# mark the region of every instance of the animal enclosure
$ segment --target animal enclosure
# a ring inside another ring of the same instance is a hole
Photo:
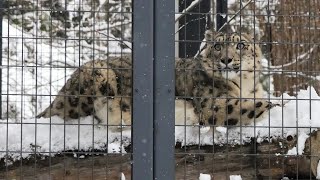
[[[320,150],[320,143],[318,139],[320,95],[319,18],[320,1],[314,0],[168,0],[161,1],[122,0],[0,0],[1,37],[0,50],[0,94],[0,179],[187,179],[314,179],[320,177],[318,165]]]

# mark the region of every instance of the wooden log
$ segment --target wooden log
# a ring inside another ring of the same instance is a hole
[[[320,142],[318,137],[320,137],[319,130],[312,133],[305,143],[304,153],[301,155],[287,155],[288,150],[296,146],[297,142],[296,137],[289,136],[283,139],[279,138],[268,141],[257,143],[253,137],[251,143],[240,145],[230,145],[198,146],[198,145],[183,147],[179,142],[176,146],[175,158],[176,160],[176,179],[198,179],[200,173],[210,174],[213,178],[218,180],[229,179],[229,175],[241,175],[243,179],[280,179],[283,177],[306,179],[315,178],[318,163],[320,155]],[[34,156],[30,158],[15,162],[11,165],[6,167],[2,159],[0,163],[0,179],[16,179],[21,177],[30,178],[46,178],[59,179],[66,177],[69,179],[83,179],[87,178],[102,179],[120,179],[121,172],[125,174],[126,179],[130,179],[131,173],[131,153],[125,155],[117,154],[106,154],[99,152],[103,155],[87,155],[82,158],[76,158],[71,155],[58,155],[54,157],[48,157]],[[130,146],[126,149],[130,151]]]

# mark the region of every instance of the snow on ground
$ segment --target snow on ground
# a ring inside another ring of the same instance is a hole
[[[11,115],[7,115],[10,117],[14,117],[18,119],[23,118],[31,118],[36,112],[36,108],[33,104],[37,104],[37,108],[48,106],[50,101],[50,97],[41,95],[57,94],[57,92],[64,84],[66,79],[74,70],[71,68],[62,68],[64,60],[66,64],[74,66],[76,65],[77,55],[77,51],[75,47],[69,47],[64,49],[62,44],[61,47],[52,47],[46,40],[40,39],[36,40],[31,34],[23,32],[20,28],[14,25],[10,25],[7,20],[3,20],[3,48],[2,71],[3,75],[2,82],[2,94],[9,94],[9,96],[2,95],[3,104],[1,104],[3,112],[10,111],[14,111],[17,116]],[[37,54],[33,52],[37,50]],[[60,65],[60,69],[56,67]],[[39,66],[36,69],[35,66]]]
[[[215,143],[222,143],[236,144],[250,142],[251,137],[257,137],[259,143],[267,137],[274,138],[292,136],[296,135],[299,136],[304,134],[308,134],[317,127],[320,127],[320,111],[318,110],[320,106],[320,99],[313,87],[306,90],[301,90],[297,97],[290,96],[286,94],[280,97],[270,97],[281,103],[282,100],[287,103],[282,107],[276,107],[272,109],[268,115],[264,117],[264,119],[249,126],[233,128],[228,129],[223,127],[219,127],[217,133],[214,134],[214,138],[211,130],[205,133],[201,133],[199,138],[199,128],[191,127],[186,127],[187,133],[184,132],[185,127],[176,127],[176,139],[188,145],[193,144],[212,144],[213,138]],[[302,138],[298,145],[299,150],[303,143]],[[299,153],[301,153],[300,149]]]
[[[305,147],[305,143],[308,137],[309,137],[307,133],[306,135],[306,132],[301,132],[298,136],[297,142],[297,146],[291,149],[286,153],[289,155],[302,155],[303,153],[303,151]]]
[[[37,119],[27,119],[22,121],[22,123],[18,122],[14,119],[0,120],[0,130],[3,134],[0,138],[0,159],[8,155],[16,159],[20,157],[26,157],[35,152],[47,155],[53,155],[65,150],[76,150],[89,151],[93,149],[98,149],[105,150],[108,143],[108,152],[113,153],[125,153],[124,147],[130,143],[131,131],[127,130],[120,132],[111,131],[104,127],[91,124],[95,123],[90,115],[79,120],[69,120],[65,126],[63,120],[57,117],[52,117],[51,121],[45,118]],[[228,129],[223,127],[218,128],[219,132],[215,133],[213,138],[213,132],[210,131],[202,133],[198,126],[176,126],[175,131],[175,140],[187,145],[198,144],[213,144],[213,139],[216,144],[224,144],[227,142],[230,144],[236,144],[250,142],[250,137],[256,137],[261,141],[266,138],[286,137],[289,135],[293,136],[298,135],[298,147],[290,152],[292,154],[302,153],[304,146],[304,142],[310,132],[320,126],[320,113],[319,109],[320,105],[320,98],[312,87],[306,90],[302,90],[297,97],[291,97],[287,95],[281,96],[286,100],[291,99],[284,107],[276,107],[270,111],[270,115],[264,118],[261,122],[257,122],[255,125]],[[192,117],[192,110],[188,105],[186,110],[180,106],[176,109],[176,113],[183,111],[188,112],[187,116]],[[5,153],[10,150],[9,154]]]
[[[108,47],[95,45],[95,50],[99,50],[99,52],[93,50],[92,45],[88,44],[84,41],[80,43],[79,40],[70,40],[66,41],[63,39],[53,38],[51,42],[49,37],[42,37],[41,33],[34,29],[29,32],[25,32],[19,26],[9,23],[7,19],[4,19],[2,25],[2,46],[3,50],[2,69],[2,112],[9,112],[9,115],[3,114],[3,117],[15,118],[17,120],[33,117],[50,104],[54,98],[48,95],[55,95],[62,87],[75,69],[89,60],[96,59],[105,59],[105,55],[100,52],[108,52],[112,55],[123,53],[128,53],[128,51],[122,49],[117,41],[109,41]]]
[[[320,161],[318,161],[317,172],[317,174],[316,179],[320,179],[320,162],[319,164]]]
[[[211,178],[210,174],[204,174],[200,173],[199,180],[211,180]]]
[[[8,120],[8,125],[5,120],[0,121],[0,131],[2,134],[0,137],[0,158],[7,156],[6,151],[12,151],[8,155],[15,159],[21,156],[25,158],[30,154],[35,153],[46,155],[53,155],[64,150],[78,150],[89,151],[93,149],[99,149],[103,150],[107,149],[109,153],[125,153],[124,146],[127,146],[130,142],[131,131],[126,130],[121,133],[119,132],[109,132],[106,127],[102,127],[97,125],[92,125],[94,119],[90,116],[80,119],[80,121],[76,120],[69,120],[65,126],[63,120],[55,116],[51,118],[51,124],[49,119],[43,119],[45,118],[23,120],[22,123],[15,123],[15,120]]]
[[[241,175],[231,175],[230,178],[230,180],[242,180],[242,179]]]
[[[126,180],[125,176],[122,172],[121,175],[121,180]]]

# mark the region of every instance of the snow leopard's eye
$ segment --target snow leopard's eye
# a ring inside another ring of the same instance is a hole
[[[221,48],[222,45],[220,44],[216,44],[215,43],[214,48],[216,51],[221,51],[222,46]]]
[[[245,47],[244,43],[241,42],[237,44],[236,49],[238,49],[239,50],[244,48]]]

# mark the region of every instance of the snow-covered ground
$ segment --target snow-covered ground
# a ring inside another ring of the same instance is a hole
[[[211,180],[211,178],[210,174],[204,174],[200,173],[199,180]]]
[[[200,139],[199,137],[198,128],[192,127],[187,127],[187,132],[185,137],[184,127],[176,127],[176,140],[188,145],[191,144],[213,144],[213,138],[215,143],[221,143],[236,144],[250,142],[250,137],[258,137],[258,143],[268,137],[272,138],[292,136],[297,135],[299,140],[299,153],[302,153],[300,147],[305,142],[300,142],[304,139],[305,135],[316,129],[316,127],[320,127],[320,111],[318,110],[320,106],[320,99],[313,87],[306,90],[301,90],[297,97],[290,96],[286,94],[280,97],[271,97],[275,101],[280,102],[284,101],[284,107],[276,107],[272,109],[268,115],[264,117],[264,119],[249,126],[246,126],[228,129],[223,127],[217,128],[217,133],[214,134],[214,139],[211,131],[200,133]]]
[[[316,179],[320,179],[320,162],[319,164],[320,160],[318,163],[317,170],[317,174]]]
[[[8,155],[14,158],[26,157],[35,152],[47,155],[53,155],[65,150],[78,150],[89,151],[93,149],[107,149],[111,153],[125,153],[124,147],[130,143],[131,135],[131,130],[126,130],[119,132],[111,131],[104,127],[91,124],[95,123],[93,118],[90,116],[76,120],[69,120],[65,126],[63,120],[57,117],[52,117],[51,123],[49,119],[42,118],[38,119],[30,118],[17,123],[15,119],[2,120],[0,126],[0,132],[2,132],[2,136],[0,136],[0,158]],[[249,126],[227,129],[223,127],[217,129],[221,132],[216,132],[213,137],[212,131],[205,132],[204,130],[200,130],[198,126],[176,126],[175,131],[175,136],[176,142],[181,142],[186,145],[199,144],[224,144],[228,142],[228,144],[236,144],[250,142],[250,137],[256,137],[261,141],[266,138],[271,138],[293,136],[298,135],[298,146],[291,150],[289,154],[293,155],[302,153],[305,139],[310,132],[316,129],[316,127],[320,127],[320,113],[319,109],[320,105],[320,98],[312,87],[306,90],[302,90],[297,97],[293,97],[286,95],[279,97],[280,101],[282,97],[286,100],[290,100],[284,107],[275,107],[270,112],[270,116],[265,117],[262,121]],[[177,113],[186,110],[192,118],[192,109],[184,109],[182,105],[175,109]],[[179,122],[185,121],[180,119]]]
[[[8,124],[4,121],[0,121],[0,132],[3,134],[0,137],[0,159],[6,155],[6,151],[19,152],[7,154],[14,159],[20,157],[28,157],[28,155],[36,152],[45,155],[49,155],[49,151],[52,155],[65,150],[78,150],[89,151],[93,149],[107,149],[109,153],[125,153],[124,146],[130,144],[131,131],[115,132],[111,132],[105,127],[94,125],[92,125],[93,121],[93,117],[89,116],[90,117],[81,118],[80,121],[76,120],[69,120],[65,126],[63,120],[57,117],[52,117],[50,123],[50,119],[31,119],[23,120],[22,123],[15,123],[15,120],[8,120]],[[22,154],[18,153],[22,151]]]
[[[230,180],[242,180],[241,176],[239,175],[231,175],[230,178]]]
[[[114,55],[122,53],[129,53],[129,50],[123,50],[117,41],[112,41],[108,42],[109,47],[94,46],[78,40],[67,40],[56,38],[51,39],[47,37],[42,37],[35,27],[29,32],[25,32],[18,26],[10,23],[4,18],[2,25],[2,46],[3,50],[2,65],[2,105],[3,117],[15,118],[18,122],[25,118],[31,118],[47,107],[54,98],[47,95],[56,95],[65,83],[67,79],[76,68],[88,61],[94,59],[104,59],[106,55],[100,52],[107,52]],[[95,36],[98,38],[101,34]],[[38,36],[33,35],[38,33]],[[7,114],[4,112],[10,112]]]

